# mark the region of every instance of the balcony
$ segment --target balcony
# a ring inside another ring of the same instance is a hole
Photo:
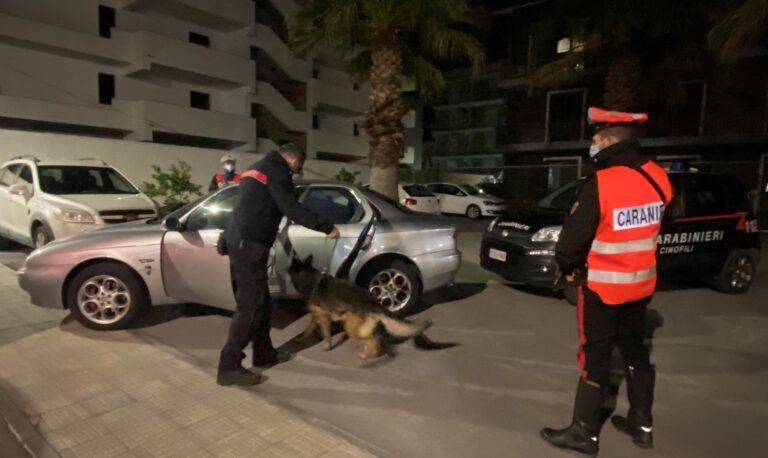
[[[255,146],[256,125],[253,119],[245,116],[197,109],[193,108],[151,101],[116,101],[117,106],[123,105],[130,109],[131,114],[135,120],[145,123],[149,129],[153,131],[185,136],[202,137],[222,140],[235,145],[250,144]]]
[[[139,0],[121,0],[120,5],[124,10],[167,16],[216,30],[225,31],[232,31],[250,26],[254,13],[254,3],[249,0],[218,0],[214,2],[207,0],[157,0],[153,1]]]
[[[311,118],[309,112],[297,110],[291,102],[272,85],[263,81],[257,81],[256,86],[255,93],[249,96],[251,104],[256,104],[269,111],[272,116],[285,126],[287,130],[299,132],[306,132],[311,125]]]
[[[5,14],[0,14],[0,43],[6,43],[23,48],[87,61],[104,65],[111,65],[126,66],[130,63],[129,55],[126,51],[131,41],[130,35],[116,32],[110,40],[32,21]]]
[[[363,159],[368,157],[369,149],[369,143],[366,137],[359,137],[314,129],[309,132],[308,139],[308,150],[315,153],[319,152],[328,153]]]
[[[150,72],[157,75],[165,75],[170,79],[204,85],[208,85],[228,89],[245,86],[250,86],[255,78],[255,67],[253,62],[245,58],[149,32],[143,31],[131,32],[133,42],[131,46],[133,61],[139,67],[130,74],[140,74],[146,72]]]
[[[273,30],[262,24],[256,24],[253,34],[251,45],[265,52],[279,67],[284,72],[293,80],[302,81],[306,82],[309,78],[310,74],[310,66],[306,61],[295,58],[292,51],[288,47],[285,42],[278,37]]]
[[[101,130],[113,132],[118,137],[123,136],[132,130],[132,123],[130,115],[125,114],[115,107],[95,104],[91,106],[47,101],[6,95],[0,95],[0,118],[4,118],[16,120],[24,120],[51,125],[87,126],[95,131]],[[47,130],[43,128],[39,130]]]
[[[351,88],[347,88],[320,79],[312,78],[308,85],[308,91],[314,107],[317,111],[321,111],[340,116],[347,117],[359,116],[363,114],[368,110],[369,104],[368,94]]]

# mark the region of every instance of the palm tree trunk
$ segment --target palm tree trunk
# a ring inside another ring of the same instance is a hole
[[[402,57],[394,34],[372,53],[371,86],[370,94],[371,104],[365,118],[363,126],[370,137],[370,182],[371,188],[396,200],[398,199],[398,164],[404,153],[404,126],[402,121],[405,111],[401,98],[402,64]]]

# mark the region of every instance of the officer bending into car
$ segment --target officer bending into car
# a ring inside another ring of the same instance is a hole
[[[236,309],[231,322],[227,340],[220,354],[217,383],[221,385],[254,385],[262,382],[263,378],[257,369],[269,367],[292,359],[292,354],[276,350],[272,344],[270,336],[270,301],[267,266],[270,249],[276,238],[280,221],[284,215],[305,227],[327,234],[329,238],[338,238],[339,232],[332,223],[309,211],[298,202],[294,192],[292,176],[300,171],[305,158],[303,152],[291,144],[285,144],[242,174],[238,200],[234,207],[232,218],[224,235],[225,246],[219,249],[229,255],[233,290],[236,301]],[[253,349],[253,371],[242,367],[243,351],[250,341]]]
[[[593,455],[598,453],[598,438],[602,424],[600,414],[608,385],[612,350],[617,344],[622,353],[627,373],[627,389],[630,406],[627,417],[613,416],[612,423],[616,428],[630,435],[637,447],[653,448],[651,412],[656,372],[650,362],[649,353],[643,342],[646,310],[656,287],[656,239],[659,232],[664,208],[672,199],[672,189],[665,171],[658,165],[640,155],[635,126],[648,120],[645,114],[613,112],[590,107],[588,115],[590,123],[596,128],[589,154],[595,161],[597,171],[584,185],[565,223],[556,246],[556,260],[567,281],[577,289],[577,316],[580,345],[578,359],[582,372],[577,386],[572,425],[560,430],[546,428],[541,431],[542,437],[554,446]]]

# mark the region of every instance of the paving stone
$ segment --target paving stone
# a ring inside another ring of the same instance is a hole
[[[61,454],[61,458],[115,458],[119,456],[124,456],[130,450],[112,434],[107,434],[88,441],[74,447],[64,450]]]
[[[98,419],[87,419],[81,421],[75,422],[54,431],[44,433],[46,438],[56,450],[60,451],[74,447],[92,440],[107,434],[109,429]]]
[[[121,391],[112,391],[95,396],[80,403],[78,405],[92,416],[98,416],[105,413],[119,409],[135,402],[136,402],[131,396]]]
[[[91,416],[88,411],[79,405],[76,404],[67,406],[61,408],[41,415],[41,420],[38,428],[44,433],[54,431],[90,418]]]

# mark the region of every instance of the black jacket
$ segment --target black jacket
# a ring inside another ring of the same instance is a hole
[[[594,174],[585,180],[576,202],[565,222],[556,246],[556,259],[562,275],[572,275],[577,269],[585,270],[586,258],[597,229],[600,217],[600,211],[596,178]],[[639,154],[639,143],[635,140],[626,140],[610,146],[599,152],[596,157],[596,168],[599,170],[615,166],[639,167],[650,159]]]
[[[290,169],[286,161],[277,152],[272,152],[259,162],[251,166],[242,176],[239,189],[240,196],[234,207],[230,228],[232,239],[240,238],[269,245],[273,243],[276,237],[280,221],[284,215],[295,222],[311,229],[330,234],[333,224],[308,210],[299,203],[295,195]],[[254,171],[259,172],[259,180],[248,174]]]

